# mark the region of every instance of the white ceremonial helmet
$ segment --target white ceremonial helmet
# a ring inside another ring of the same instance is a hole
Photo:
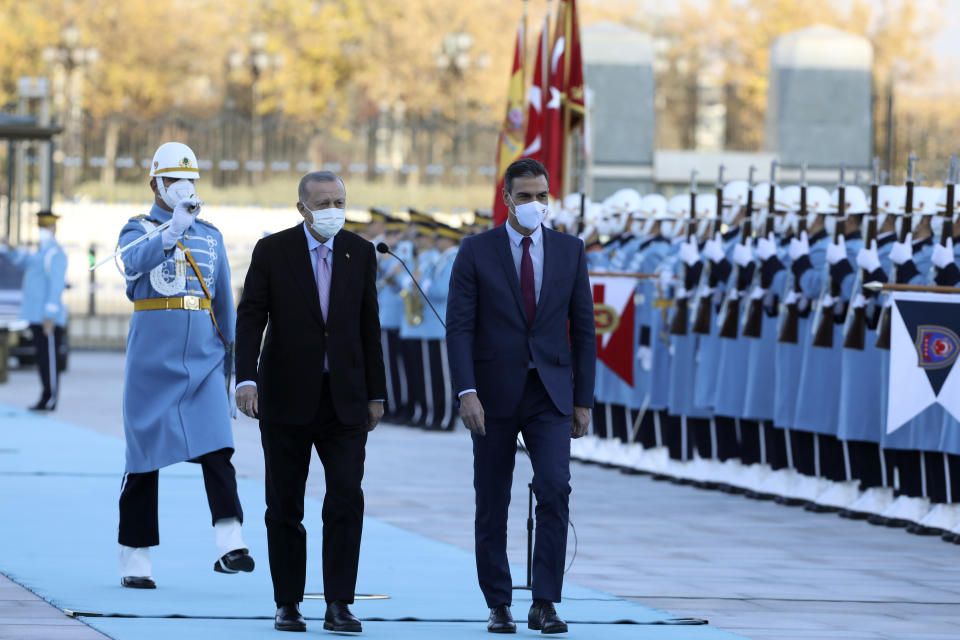
[[[665,197],[659,194],[648,194],[642,198],[640,209],[643,215],[648,219],[644,229],[644,235],[649,235],[653,226],[655,219],[658,214],[665,214],[667,206],[667,201]]]
[[[711,222],[717,220],[716,205],[716,198],[714,194],[703,193],[705,194],[697,194],[695,203],[698,226],[696,233],[698,237],[704,237],[709,229]]]
[[[640,195],[635,189],[629,188],[625,188],[619,190],[604,200],[604,205],[612,210],[623,213],[629,213],[639,209],[642,199]]]
[[[671,230],[670,234],[663,231],[667,222],[662,222],[661,227],[661,232],[668,237],[675,237],[684,227],[684,221],[687,221],[690,215],[690,197],[689,193],[675,195],[667,201],[667,214],[677,223],[669,225],[676,228]]]
[[[922,217],[930,217],[931,228],[935,235],[939,235],[942,228],[942,216],[935,216],[937,209],[936,205],[939,195],[939,189],[933,187],[923,186],[918,186],[914,188],[914,216],[913,221],[914,229],[920,222]]]
[[[156,178],[157,190],[164,201],[172,210],[183,199],[191,195],[196,196],[191,183],[185,182],[177,188],[172,188],[179,182],[199,179],[198,161],[195,154],[189,146],[179,142],[168,142],[161,145],[156,151],[151,165],[150,176]],[[163,178],[172,178],[177,181],[168,188],[164,183]]]
[[[877,204],[877,224],[878,230],[884,226],[887,216],[891,214],[898,214],[902,209],[902,203],[905,199],[905,187],[892,185],[882,185],[878,187]]]
[[[791,185],[780,189],[776,203],[776,207],[778,211],[786,211],[785,215],[775,218],[775,231],[778,235],[782,235],[791,230],[796,231],[800,204],[801,189],[799,185]]]
[[[723,189],[723,210],[721,213],[721,217],[724,224],[730,225],[736,217],[739,212],[740,208],[746,206],[747,194],[750,187],[747,181],[739,180],[727,183]]]
[[[869,213],[870,207],[867,197],[864,191],[859,187],[850,185],[845,187],[845,215],[852,215]],[[836,203],[832,201],[832,206],[836,209]]]
[[[830,201],[830,194],[825,188],[817,186],[807,187],[807,225],[809,229],[816,220],[817,215],[828,213]]]

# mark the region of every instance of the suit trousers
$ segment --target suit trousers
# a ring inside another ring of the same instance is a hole
[[[532,583],[532,598],[559,602],[561,598],[569,514],[570,474],[570,433],[572,417],[557,411],[535,368],[529,370],[520,403],[514,416],[507,418],[485,418],[485,436],[472,434],[474,458],[474,483],[476,499],[475,535],[476,559],[479,583],[488,607],[512,603],[512,583],[507,554],[507,522],[517,445],[517,435],[522,432],[534,471],[533,488],[536,499],[536,525]]]
[[[146,547],[159,545],[158,498],[159,470],[142,473],[128,473],[124,475],[119,504],[120,519],[118,540],[121,545],[132,547]],[[220,519],[237,517],[242,523],[243,515],[237,491],[236,474],[231,461],[233,450],[226,448],[205,454],[191,461],[201,464],[207,497],[213,523]]]
[[[64,327],[54,327],[54,332],[49,336],[44,333],[42,325],[34,324],[30,326],[36,357],[36,361],[42,387],[41,401],[46,402],[51,401],[55,405],[58,396],[59,386],[59,375],[60,369],[57,356],[61,351],[65,333]]]
[[[345,425],[339,422],[331,402],[328,376],[325,372],[320,378],[319,409],[313,421],[305,425],[292,425],[261,421],[261,439],[265,457],[266,511],[265,517],[270,565],[275,601],[278,605],[297,603],[303,600],[306,578],[307,534],[303,525],[305,489],[311,456],[314,447],[324,469],[326,489],[322,510],[323,529],[322,534],[323,588],[326,601],[353,602],[358,568],[364,506],[362,484],[367,436],[367,425]]]

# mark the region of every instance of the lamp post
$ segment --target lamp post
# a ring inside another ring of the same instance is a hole
[[[469,32],[456,32],[445,35],[441,44],[435,56],[435,65],[439,70],[448,72],[452,77],[456,86],[454,100],[454,127],[452,141],[452,159],[455,166],[461,164],[461,154],[464,112],[463,81],[466,73],[472,66],[483,67],[489,65],[489,57],[484,54],[475,58],[470,55],[475,40]]]
[[[260,111],[263,95],[261,79],[270,70],[283,64],[282,55],[269,53],[266,49],[268,41],[268,35],[261,31],[255,31],[250,34],[248,42],[249,48],[247,55],[237,52],[232,53],[227,60],[231,70],[237,71],[247,66],[250,74],[250,108],[251,128],[250,157],[256,161],[265,162],[265,147],[263,117]],[[250,184],[254,184],[258,181],[257,172],[249,171]]]
[[[72,161],[64,162],[63,179],[63,193],[68,196],[72,195],[79,175],[80,164],[74,159],[82,155],[82,141],[83,73],[85,69],[97,62],[100,53],[95,47],[81,47],[81,31],[71,22],[63,28],[59,45],[44,47],[43,58],[48,63],[56,65],[56,99],[58,110],[64,117],[65,139],[64,152]]]

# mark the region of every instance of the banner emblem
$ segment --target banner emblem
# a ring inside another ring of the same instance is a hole
[[[594,315],[596,330],[596,334],[606,334],[615,332],[620,324],[620,314],[612,306],[601,303],[594,303]]]
[[[917,338],[915,345],[918,355],[918,366],[923,369],[930,370],[949,368],[956,360],[960,346],[960,340],[956,333],[945,327],[933,325],[919,325],[917,329]]]

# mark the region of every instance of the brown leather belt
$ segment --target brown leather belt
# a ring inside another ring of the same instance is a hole
[[[196,311],[211,310],[211,301],[206,298],[201,298],[191,295],[181,297],[159,298],[142,299],[134,301],[134,311],[159,310],[179,310],[179,309]]]

